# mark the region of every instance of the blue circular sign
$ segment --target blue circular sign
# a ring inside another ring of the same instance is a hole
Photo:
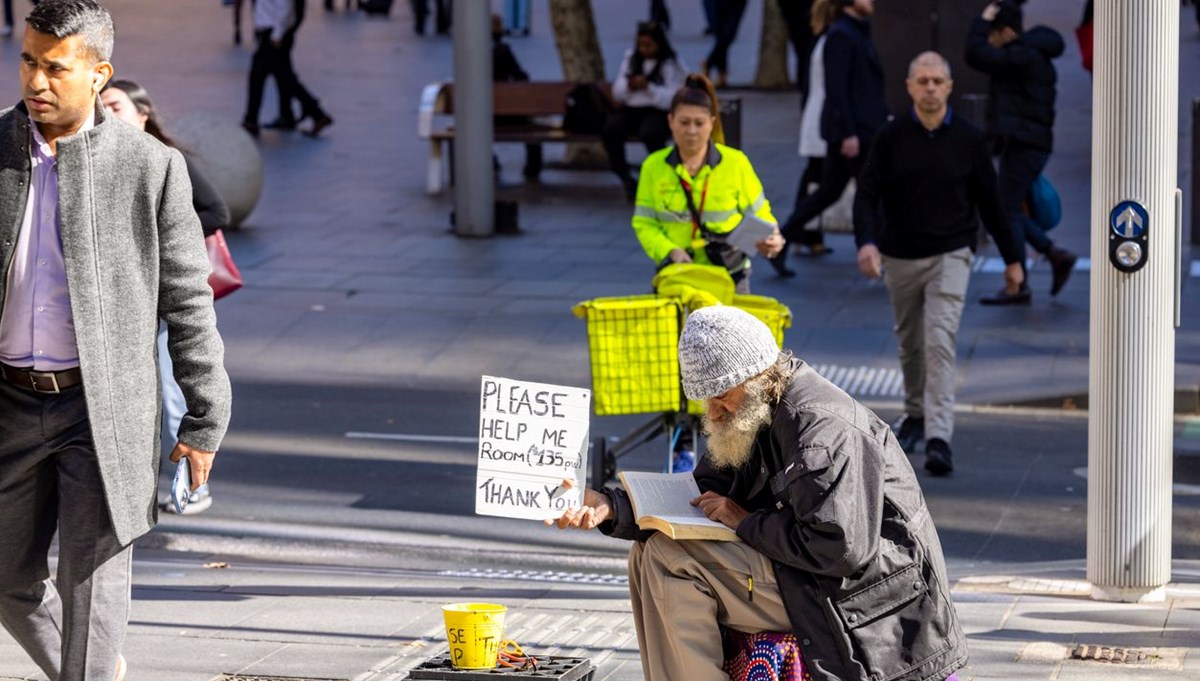
[[[1137,239],[1142,237],[1146,232],[1149,223],[1148,212],[1140,203],[1133,201],[1123,201],[1116,206],[1110,214],[1110,227],[1116,236],[1127,239]]]

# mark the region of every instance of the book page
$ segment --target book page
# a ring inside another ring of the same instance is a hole
[[[656,516],[666,518],[685,520],[708,520],[699,508],[691,506],[690,501],[701,495],[692,473],[676,473],[672,474],[628,471],[623,471],[618,473],[626,491],[633,502],[636,516]]]

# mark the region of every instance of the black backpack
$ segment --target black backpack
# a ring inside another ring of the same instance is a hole
[[[580,134],[599,134],[604,129],[607,118],[612,108],[609,97],[597,83],[582,83],[571,89],[566,96],[563,128],[568,132]]]

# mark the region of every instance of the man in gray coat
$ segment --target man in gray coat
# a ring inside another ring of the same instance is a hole
[[[814,681],[943,681],[966,663],[966,641],[954,611],[940,544],[913,471],[889,427],[873,413],[788,353],[781,353],[769,328],[744,310],[719,305],[690,313],[679,340],[680,371],[686,397],[706,401],[707,450],[693,474],[702,494],[691,502],[708,517],[736,531],[740,542],[678,540],[638,529],[630,501],[623,489],[585,490],[584,505],[566,512],[557,522],[558,527],[598,528],[606,534],[636,540],[629,557],[630,592],[645,678],[649,681],[724,681],[721,626],[744,632],[793,631],[806,667]]]
[[[205,482],[228,423],[231,396],[207,280],[209,270],[183,156],[102,111],[96,95],[112,74],[113,23],[108,12],[93,0],[42,0],[27,18],[21,57],[22,103],[0,113],[0,437],[0,621],[52,681],[103,681],[124,677],[123,643],[129,610],[131,543],[154,526],[160,428],[155,335],[160,318],[168,326],[175,376],[188,402],[172,460],[187,456],[195,486]],[[49,580],[47,554],[56,529],[60,540],[56,585]]]

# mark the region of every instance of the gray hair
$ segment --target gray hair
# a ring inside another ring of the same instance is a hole
[[[908,71],[908,78],[912,78],[914,71],[919,67],[923,67],[942,68],[948,81],[952,79],[950,63],[943,56],[934,51],[927,51],[919,54],[910,63]]]
[[[61,40],[77,35],[82,36],[85,49],[94,62],[107,61],[111,59],[114,42],[114,28],[112,18],[108,11],[94,0],[41,0],[26,18],[26,25],[40,33],[51,35]]]

